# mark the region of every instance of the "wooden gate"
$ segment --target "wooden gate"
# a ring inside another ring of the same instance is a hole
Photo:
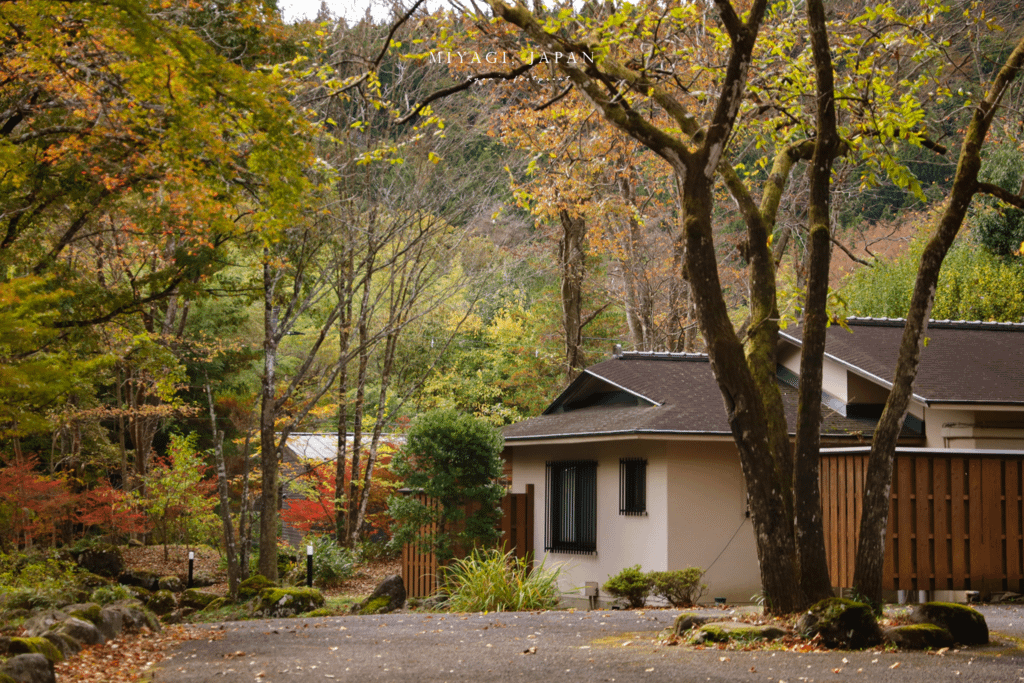
[[[526,493],[518,494],[507,493],[501,500],[502,515],[499,526],[501,533],[501,545],[507,550],[512,550],[517,558],[526,558],[533,553],[533,529],[534,485],[528,484]],[[424,552],[416,547],[416,544],[405,544],[402,553],[402,575],[408,597],[425,597],[433,594],[436,590],[436,579],[438,567],[437,558],[431,553]],[[437,502],[421,494],[411,494],[426,505],[437,508]],[[479,508],[479,504],[472,504],[466,507],[467,517]],[[428,525],[421,530],[425,534],[433,533],[436,529],[434,525]]]
[[[1021,504],[1024,491],[1024,469],[1019,455],[973,451],[925,452],[908,449],[898,451],[894,467],[882,588],[893,590],[977,590],[985,594],[1008,590],[1020,592],[1024,583],[1024,511]],[[821,483],[826,546],[833,586],[852,587],[867,457],[865,452],[824,453],[821,462]]]

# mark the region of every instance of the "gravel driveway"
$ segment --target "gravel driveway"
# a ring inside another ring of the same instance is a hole
[[[744,652],[711,650],[697,651],[656,645],[655,636],[673,623],[677,610],[458,614],[403,613],[379,616],[233,622],[212,627],[196,627],[211,634],[209,639],[188,641],[156,670],[154,683],[254,682],[411,681],[556,681],[560,683],[607,681],[672,681],[717,682],[734,681],[804,683],[843,681],[933,683],[940,681],[1024,681],[1024,653],[1013,639],[1024,638],[1024,608],[986,605],[982,608],[994,635],[993,645],[940,655],[920,653],[856,652],[802,653],[779,651]]]

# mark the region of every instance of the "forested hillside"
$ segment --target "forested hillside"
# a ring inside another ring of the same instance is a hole
[[[294,432],[338,434],[339,460],[319,472],[320,526],[349,546],[362,542],[385,464],[386,438],[431,408],[456,408],[501,426],[537,413],[583,368],[608,354],[613,344],[642,351],[704,351],[698,318],[701,291],[686,263],[687,188],[664,154],[595,112],[594,95],[502,22],[411,4],[386,20],[351,22],[324,13],[315,20],[284,25],[272,1],[194,2],[17,0],[0,4],[0,548],[66,544],[95,532],[232,545],[243,568],[253,538],[274,549],[276,510],[283,445]],[[974,109],[1022,34],[1013,2],[828,3],[837,127],[825,221],[834,259],[826,298],[828,315],[905,316],[924,243],[951,192],[960,146]],[[802,4],[769,3],[746,84],[712,189],[713,250],[728,317],[744,343],[757,334],[763,314],[784,325],[801,320],[814,270],[811,155],[817,136],[814,64]],[[537,15],[550,32],[591,31],[587,55],[622,64],[620,95],[653,126],[705,140],[725,78],[726,16],[718,4],[665,1],[623,9],[613,2],[549,8]],[[1024,168],[1018,79],[1006,91],[982,153],[981,188],[940,277],[934,317],[1024,320]],[[778,280],[775,313],[758,310],[757,272],[764,251]],[[160,504],[175,485],[203,493],[192,504]],[[765,218],[767,247],[751,243],[752,206]],[[678,91],[679,112],[657,93],[670,86]],[[259,571],[276,576],[275,556],[264,552]]]

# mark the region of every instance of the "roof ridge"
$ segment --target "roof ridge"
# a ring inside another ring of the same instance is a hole
[[[624,351],[617,357],[622,360],[678,360],[695,361],[699,362],[704,361],[708,361],[708,355],[700,353],[678,352],[635,351]]]
[[[969,320],[934,319],[930,319],[928,324],[929,328],[946,329],[978,329],[1016,331],[1024,331],[1024,322],[1004,322]],[[850,316],[845,319],[847,324],[866,326],[876,326],[903,327],[906,322],[906,318],[871,317]]]

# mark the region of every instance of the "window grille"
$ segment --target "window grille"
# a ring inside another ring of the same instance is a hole
[[[545,549],[554,552],[582,554],[592,554],[596,552],[596,461],[560,461],[546,463]]]
[[[619,511],[620,515],[646,515],[646,472],[647,462],[644,458],[620,459],[620,466]]]

